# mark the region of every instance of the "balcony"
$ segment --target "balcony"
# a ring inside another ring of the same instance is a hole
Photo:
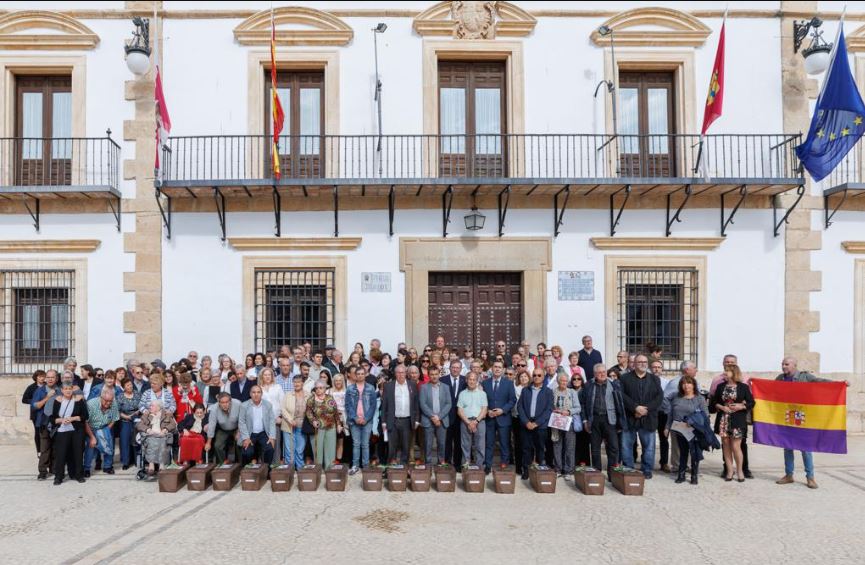
[[[859,141],[848,153],[845,157],[827,177],[822,181],[824,202],[824,222],[826,229],[833,223],[832,219],[839,210],[865,210],[865,199],[860,198],[865,194],[865,146]]]
[[[448,215],[454,195],[497,196],[500,210],[512,196],[534,202],[533,207],[553,205],[556,218],[553,231],[556,235],[569,197],[602,197],[610,200],[612,234],[629,198],[666,197],[668,213],[667,232],[690,197],[718,197],[722,210],[722,234],[729,222],[724,216],[725,197],[734,192],[738,202],[732,214],[746,197],[774,199],[776,195],[802,186],[804,182],[794,150],[799,135],[708,135],[702,141],[699,135],[512,134],[508,135],[411,135],[285,136],[280,138],[280,181],[271,175],[270,138],[263,136],[192,136],[171,138],[163,149],[165,168],[156,192],[168,230],[172,198],[215,199],[224,237],[226,199],[273,198],[277,235],[282,196],[332,197],[336,213],[340,196],[387,197],[391,221],[396,197],[441,196],[443,212]],[[677,209],[671,208],[673,197],[683,201]]]
[[[81,199],[106,201],[116,220],[120,231],[121,201],[119,181],[120,146],[108,136],[101,138],[0,138],[0,200],[21,202],[33,219],[35,228],[39,232],[42,203]]]

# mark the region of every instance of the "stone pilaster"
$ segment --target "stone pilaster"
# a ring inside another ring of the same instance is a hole
[[[820,369],[819,353],[810,349],[810,334],[820,330],[820,314],[810,308],[810,293],[821,291],[822,273],[811,269],[811,252],[822,248],[822,231],[811,230],[813,211],[822,209],[822,200],[812,193],[810,178],[806,176],[806,194],[789,218],[785,231],[785,300],[784,353],[798,358],[800,368],[816,372]],[[796,18],[787,14],[817,13],[817,2],[812,0],[798,1],[781,1],[780,36],[781,40],[783,131],[787,133],[807,131],[810,118],[809,100],[816,97],[817,87],[816,80],[809,78],[804,69],[804,60],[801,54],[793,52],[793,23]],[[780,198],[779,204],[786,209],[795,202],[796,194],[787,194]]]
[[[156,66],[152,64],[149,72],[144,76],[129,80],[125,84],[125,99],[134,103],[135,110],[134,119],[123,121],[123,136],[125,141],[135,142],[134,157],[125,159],[123,165],[124,178],[135,182],[135,198],[124,199],[124,210],[135,214],[135,231],[124,234],[124,251],[135,255],[134,271],[124,273],[124,291],[135,293],[135,309],[124,313],[124,331],[135,335],[135,351],[125,353],[125,357],[149,361],[162,356],[162,232],[161,219],[154,195],[155,115],[154,92]],[[162,1],[128,1],[125,8],[152,14],[154,9],[162,9]],[[162,26],[151,21],[151,47],[162,41]]]

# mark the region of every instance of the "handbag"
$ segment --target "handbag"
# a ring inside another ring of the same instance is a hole
[[[302,427],[302,433],[306,435],[313,435],[316,431],[311,422],[305,415],[304,417]]]
[[[582,420],[583,419],[578,416],[572,417],[573,421],[573,430],[576,432],[582,432],[583,430],[583,424]]]

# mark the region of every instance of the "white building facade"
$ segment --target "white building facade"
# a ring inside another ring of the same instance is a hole
[[[28,434],[27,409],[19,400],[34,368],[57,367],[67,355],[107,369],[129,360],[178,359],[191,350],[234,357],[309,340],[317,349],[329,342],[344,350],[378,337],[390,353],[401,340],[420,348],[441,333],[454,345],[491,349],[494,341],[560,344],[567,354],[589,333],[610,365],[619,349],[641,350],[649,340],[662,346],[669,371],[686,359],[696,360],[704,378],[719,372],[724,354],[734,353],[748,374],[773,375],[785,354],[798,357],[802,369],[848,381],[848,431],[862,431],[865,390],[865,246],[860,143],[832,176],[817,184],[801,172],[794,150],[807,128],[820,81],[805,74],[802,53],[794,50],[794,22],[820,15],[826,41],[834,37],[843,7],[841,2],[731,2],[726,27],[724,111],[700,146],[700,128],[724,11],[703,3],[451,2],[310,2],[291,4],[258,2],[5,2],[0,29],[0,440],[19,440]],[[142,77],[131,74],[122,57],[136,17],[146,18],[172,121],[171,137],[161,150],[163,179],[154,177],[154,64]],[[287,116],[279,145],[281,179],[272,175],[269,140],[270,18],[277,29],[277,88]],[[848,3],[845,29],[857,82],[865,85],[865,3]],[[483,230],[469,230],[473,209],[485,219]],[[382,85],[376,101],[376,67]]]

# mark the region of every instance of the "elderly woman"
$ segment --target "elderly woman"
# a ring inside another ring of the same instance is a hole
[[[691,427],[684,420],[696,412],[702,412],[708,421],[708,413],[705,399],[699,394],[696,381],[693,376],[683,375],[678,383],[678,394],[670,400],[670,412],[663,435],[669,437],[674,423],[678,423],[674,441],[677,441],[679,448],[678,474],[675,483],[684,483],[689,453],[691,456],[691,484],[698,484],[699,461],[702,457],[700,449],[694,438],[689,439],[683,434],[691,432]]]
[[[82,397],[73,395],[74,387],[72,382],[64,380],[61,386],[61,398],[54,400],[50,422],[54,431],[53,446],[52,450],[54,455],[54,485],[60,485],[63,481],[65,468],[69,468],[71,478],[81,483],[85,482],[83,471],[84,433],[88,415],[87,405]]]
[[[557,386],[553,390],[553,412],[562,416],[572,416],[572,424],[565,430],[551,428],[551,437],[555,467],[560,476],[564,476],[565,480],[571,480],[574,467],[574,462],[576,439],[576,434],[573,422],[580,421],[580,430],[582,430],[580,416],[581,408],[577,391],[568,387],[569,377],[565,374],[559,373],[557,377]]]
[[[197,388],[192,382],[192,375],[188,372],[184,372],[177,375],[178,384],[173,389],[173,394],[176,405],[175,418],[178,423],[182,421],[187,415],[191,413],[197,404],[203,404],[203,400]]]
[[[590,431],[586,429],[582,426],[582,416],[574,420],[575,440],[576,447],[574,463],[581,466],[589,463],[591,454],[590,445]],[[571,387],[577,394],[578,400],[582,390],[584,379],[578,375],[571,376]]]
[[[178,463],[183,463],[188,461],[196,463],[201,463],[202,459],[202,455],[206,441],[206,429],[208,422],[208,418],[205,412],[205,408],[203,404],[199,403],[194,406],[193,411],[187,414],[182,421],[178,424],[179,440],[180,447],[178,459]]]
[[[345,403],[346,394],[347,390],[345,384],[345,375],[338,373],[332,377],[332,388],[328,391],[336,404],[339,411],[340,424],[343,430],[337,433],[336,446],[336,459],[341,461],[343,455],[344,439],[348,432],[346,424]]]
[[[136,426],[136,430],[144,435],[142,446],[144,457],[147,462],[147,480],[151,481],[156,479],[156,464],[161,466],[170,464],[171,444],[177,425],[172,413],[163,407],[162,403],[158,400],[152,400],[147,411],[143,412],[141,418]]]
[[[116,396],[120,420],[119,422],[120,432],[119,436],[120,440],[120,452],[122,469],[126,470],[133,464],[135,448],[133,441],[134,431],[134,421],[138,416],[140,408],[140,393],[136,391],[131,378],[125,377],[121,382],[123,392]]]
[[[282,451],[284,464],[291,465],[298,469],[304,465],[304,451],[306,443],[302,428],[307,406],[307,402],[310,396],[303,388],[304,380],[303,375],[299,373],[294,375],[292,382],[294,391],[284,394],[281,410]]]
[[[154,400],[159,401],[165,410],[173,414],[176,410],[175,400],[171,389],[165,387],[165,380],[161,372],[155,372],[150,375],[149,385],[150,383],[150,388],[142,393],[139,407],[142,413],[147,411]]]
[[[340,416],[336,403],[332,397],[326,393],[326,384],[322,381],[316,381],[313,394],[307,401],[306,415],[316,432],[313,437],[315,462],[325,469],[330,468],[334,461],[336,453],[336,434],[341,431]]]

